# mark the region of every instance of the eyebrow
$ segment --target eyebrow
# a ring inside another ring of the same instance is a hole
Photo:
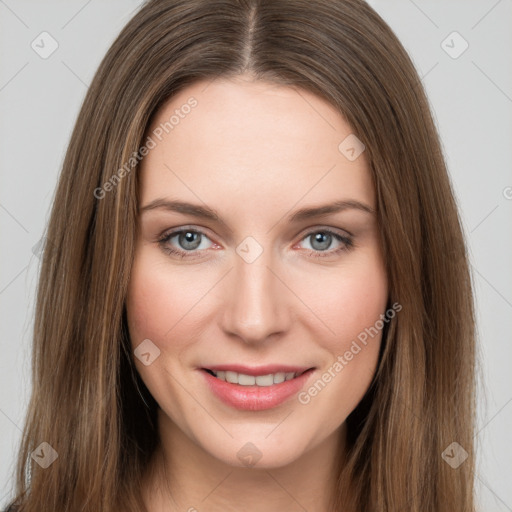
[[[313,218],[320,217],[350,209],[356,209],[370,214],[374,214],[375,210],[366,204],[356,200],[348,199],[350,200],[342,200],[327,204],[313,207],[302,208],[287,217],[288,223],[295,223]],[[198,218],[202,218],[226,224],[220,217],[217,211],[208,207],[177,200],[170,200],[162,198],[157,198],[139,209],[140,213],[157,209],[161,209],[191,215]]]

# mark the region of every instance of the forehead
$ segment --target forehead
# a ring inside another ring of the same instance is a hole
[[[340,143],[353,133],[351,127],[334,107],[319,97],[304,90],[260,81],[252,81],[240,77],[235,79],[224,79],[197,82],[182,90],[161,107],[152,121],[148,134],[156,144],[144,158],[141,167],[141,202],[147,202],[165,196],[201,200],[216,207],[233,205],[241,207],[282,205],[291,207],[303,197],[310,203],[350,197],[374,205],[373,188],[364,151],[356,160],[350,161],[339,149]]]

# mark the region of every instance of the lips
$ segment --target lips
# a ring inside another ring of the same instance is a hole
[[[299,392],[314,371],[314,368],[282,365],[268,365],[256,367],[249,367],[241,365],[227,365],[213,365],[208,367],[198,368],[205,379],[210,390],[224,403],[238,409],[256,411],[272,408],[281,404],[295,394]]]

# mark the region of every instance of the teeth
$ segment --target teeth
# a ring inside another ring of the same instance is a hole
[[[249,386],[255,385],[256,381],[256,377],[242,374],[238,374],[238,384],[242,385]]]
[[[283,372],[279,372],[275,374],[274,375],[273,382],[277,384],[285,381],[285,375],[287,375]],[[293,373],[292,375],[294,375]]]
[[[226,371],[225,374],[225,378],[227,382],[237,384],[238,382],[238,374],[235,372],[230,371]]]
[[[284,373],[286,372],[279,372],[274,374],[262,375],[257,377],[230,371],[212,371],[218,379],[231,383],[246,386],[254,386],[254,385],[263,387],[281,383],[292,379],[296,377],[295,372]]]
[[[268,374],[270,375],[258,376],[255,379],[255,384],[259,386],[270,386],[274,384],[274,377],[272,374]],[[241,375],[240,374],[239,381],[240,383],[240,378],[243,376]]]

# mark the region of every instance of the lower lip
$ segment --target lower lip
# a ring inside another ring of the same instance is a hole
[[[269,386],[244,386],[237,384],[233,384],[216,378],[205,370],[201,369],[201,373],[203,374],[210,389],[219,399],[228,405],[240,410],[260,411],[279,406],[292,396],[299,392],[315,369],[308,370],[301,375],[293,379]]]

